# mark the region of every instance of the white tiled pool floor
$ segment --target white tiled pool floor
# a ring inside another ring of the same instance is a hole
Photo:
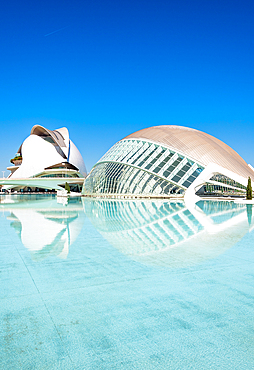
[[[123,254],[104,239],[88,218],[83,218],[81,231],[69,247],[69,252],[65,260],[49,253],[49,246],[35,255],[24,244],[24,240],[18,236],[7,217],[10,212],[0,213],[0,275],[1,279],[0,294],[0,351],[1,369],[100,369],[180,369],[227,369],[254,369],[254,232],[248,232],[239,240],[223,253],[197,264],[181,268],[143,264]]]

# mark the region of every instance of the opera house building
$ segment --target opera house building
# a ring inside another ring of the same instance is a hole
[[[193,196],[201,194],[220,194],[224,193],[230,195],[245,194],[248,178],[254,182],[254,170],[233,149],[218,139],[206,133],[193,129],[180,126],[166,125],[147,128],[134,133],[117,142],[95,165],[85,181],[82,193],[88,196],[106,196],[113,197],[117,196],[144,197]]]
[[[1,184],[7,189],[13,189],[17,190],[27,188],[34,190],[39,188],[46,189],[63,189],[67,180],[73,190],[78,188],[82,189],[83,183],[86,176],[86,168],[82,157],[79,151],[75,145],[70,139],[68,129],[64,127],[56,130],[49,130],[39,125],[34,125],[30,134],[24,141],[19,148],[15,157],[10,161],[13,165],[6,168],[11,171],[7,179],[1,180]]]

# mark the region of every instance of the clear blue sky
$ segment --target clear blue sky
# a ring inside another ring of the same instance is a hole
[[[199,129],[217,137],[231,146],[249,163],[254,163],[254,1],[191,0],[158,1],[97,1],[12,0],[0,2],[0,69],[1,73],[0,86],[0,146],[1,150],[0,171],[5,170],[21,143],[29,134],[32,126],[38,123],[50,129],[66,126],[69,130],[71,138],[81,151],[88,169],[118,140],[137,130],[154,125],[175,124]]]

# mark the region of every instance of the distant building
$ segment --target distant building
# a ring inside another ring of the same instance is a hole
[[[254,182],[254,171],[233,149],[213,136],[197,130],[180,126],[168,126],[164,125],[148,128],[135,132],[116,143],[95,165],[84,183],[83,194],[88,195],[102,195],[113,196],[117,195],[136,196],[167,196],[180,194],[184,195],[207,194],[244,194],[249,176]]]
[[[6,168],[12,172],[8,177],[8,182],[5,181],[5,188],[12,188],[37,187],[53,189],[58,189],[63,187],[66,181],[71,183],[73,188],[73,186],[83,184],[83,180],[87,173],[83,159],[79,151],[69,137],[69,132],[67,128],[61,128],[52,131],[36,124],[32,129],[29,137],[25,139],[18,150],[17,155],[10,161],[14,164]],[[25,182],[25,179],[32,179]],[[49,181],[42,181],[46,179]]]

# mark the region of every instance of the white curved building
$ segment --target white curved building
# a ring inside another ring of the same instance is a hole
[[[73,142],[69,139],[69,131],[65,127],[51,131],[39,125],[35,125],[32,129],[29,137],[24,140],[17,153],[16,157],[11,160],[14,165],[6,168],[12,172],[8,177],[8,185],[15,187],[27,185],[28,186],[55,189],[61,189],[67,178],[69,183],[74,184],[83,184],[83,180],[86,175],[86,168],[82,157],[79,151]],[[24,181],[31,178],[30,182]]]
[[[254,171],[232,148],[216,138],[203,132],[193,129],[180,126],[157,126],[138,131],[117,142],[95,165],[84,183],[83,193],[89,195],[105,195],[152,196],[167,196],[171,194],[186,194],[193,195],[198,192],[223,192],[232,193],[245,192],[248,176],[254,181]]]

